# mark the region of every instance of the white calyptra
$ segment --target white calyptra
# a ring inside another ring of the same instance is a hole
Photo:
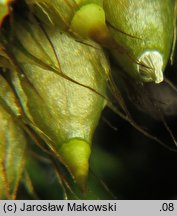
[[[157,51],[145,51],[139,58],[138,60],[139,64],[137,64],[137,70],[142,78],[143,78],[143,80],[148,82],[155,81],[155,83],[159,83],[163,81],[163,59],[161,54]]]

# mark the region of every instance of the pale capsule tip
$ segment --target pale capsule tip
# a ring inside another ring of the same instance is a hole
[[[138,60],[137,69],[141,78],[144,82],[152,82],[159,83],[163,81],[163,59],[161,54],[157,51],[145,51],[140,57]]]

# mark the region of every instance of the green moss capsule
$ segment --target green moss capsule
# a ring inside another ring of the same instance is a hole
[[[144,82],[149,82],[153,81],[159,83],[163,81],[163,72],[168,61],[170,54],[173,39],[174,25],[174,10],[175,0],[154,0],[150,1],[144,0],[119,0],[121,1],[113,0],[104,0],[103,5],[109,29],[113,37],[117,44],[121,44],[128,52],[121,53],[116,50],[111,50],[118,63],[133,77],[137,80]],[[133,61],[133,57],[137,62]],[[126,34],[120,33],[122,32]]]
[[[16,24],[16,37],[14,40],[18,39],[20,46],[12,45],[12,50],[23,74],[20,74],[18,70],[12,73],[12,81],[14,86],[21,101],[24,111],[28,117],[30,123],[35,129],[57,153],[71,172],[78,183],[83,187],[88,173],[92,139],[94,131],[98,123],[101,112],[105,104],[106,84],[109,68],[108,64],[101,47],[91,41],[87,41],[90,45],[77,42],[72,36],[56,29],[46,30],[48,36],[47,38],[40,26],[34,22],[33,24],[18,22]]]

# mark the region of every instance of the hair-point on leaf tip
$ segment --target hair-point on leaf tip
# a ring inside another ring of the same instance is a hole
[[[144,80],[146,82],[154,81],[155,83],[159,83],[163,81],[163,59],[161,54],[157,51],[145,51],[140,57],[138,60],[139,64],[137,64],[137,70],[139,73],[143,81]]]

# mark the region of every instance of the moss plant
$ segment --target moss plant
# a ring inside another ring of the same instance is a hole
[[[93,192],[92,178],[96,181],[90,173],[89,163],[92,152],[93,137],[100,120],[102,112],[107,105],[122,117],[127,120],[139,130],[144,131],[134,121],[119,90],[120,78],[144,87],[146,81],[157,85],[165,79],[163,73],[168,61],[174,50],[176,23],[176,17],[175,0],[157,0],[151,1],[139,0],[66,0],[18,0],[14,1],[0,1],[0,99],[0,120],[3,126],[0,130],[0,164],[4,164],[5,145],[9,146],[9,151],[6,155],[9,159],[5,167],[0,166],[0,198],[14,199],[17,194],[17,189],[22,181],[32,197],[37,197],[30,175],[31,170],[32,158],[44,162],[53,169],[57,179],[56,185],[61,188],[62,197],[86,199],[97,197]],[[120,68],[115,77],[109,59],[113,59]],[[13,148],[17,149],[17,155],[12,154]],[[31,154],[26,155],[26,145],[28,141],[27,149]],[[98,198],[106,196],[100,192]],[[28,161],[26,168],[24,165],[26,160]],[[10,168],[12,161],[16,162]],[[42,173],[42,179],[46,175]],[[107,191],[105,186],[103,190]],[[101,183],[96,186],[100,187]]]

